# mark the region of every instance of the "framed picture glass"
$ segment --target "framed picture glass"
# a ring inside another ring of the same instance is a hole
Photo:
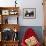
[[[2,15],[9,15],[9,10],[2,10]]]
[[[23,11],[24,16],[22,17],[29,19],[35,19],[36,17],[36,8],[24,8]]]

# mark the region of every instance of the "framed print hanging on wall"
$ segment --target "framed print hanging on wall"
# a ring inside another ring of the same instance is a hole
[[[26,20],[26,18],[29,19],[35,19],[36,17],[36,8],[24,8],[23,11],[24,16],[23,16]]]

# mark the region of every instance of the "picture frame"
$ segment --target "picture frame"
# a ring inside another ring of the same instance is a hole
[[[29,19],[36,19],[36,8],[24,8],[23,11],[23,16],[26,20],[26,18]]]
[[[2,15],[9,15],[9,10],[2,10]]]

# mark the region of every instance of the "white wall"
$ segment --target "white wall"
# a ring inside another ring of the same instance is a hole
[[[6,6],[4,7],[14,6],[15,5],[14,1],[16,0],[0,0],[0,6],[2,7]]]
[[[20,7],[20,11],[19,9],[20,12],[19,23],[21,26],[43,26],[43,11],[42,0],[17,0],[18,4],[18,6]],[[36,19],[24,19],[23,16],[23,8],[36,8]],[[6,0],[0,0],[0,6],[4,7],[5,5],[5,7],[8,6],[15,6],[15,5],[14,1],[16,0],[8,0],[10,1]]]
[[[19,9],[22,9],[20,12],[21,13],[20,16],[20,22],[21,24],[19,25],[26,26],[43,26],[43,11],[42,0],[24,0],[24,1],[20,3],[21,8]],[[25,19],[23,18],[23,8],[36,8],[36,19]]]

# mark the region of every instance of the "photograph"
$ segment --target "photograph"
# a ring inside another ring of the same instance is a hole
[[[23,10],[24,18],[28,18],[31,19],[29,18],[34,19],[36,18],[36,8],[24,8]]]

